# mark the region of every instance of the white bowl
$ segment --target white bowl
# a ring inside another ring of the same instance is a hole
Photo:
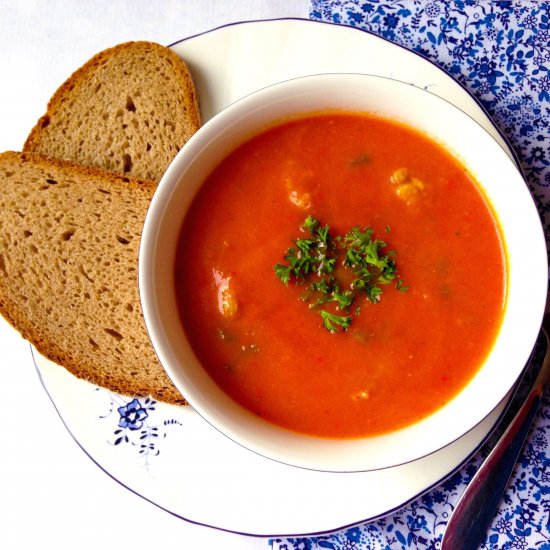
[[[206,123],[181,150],[160,182],[145,222],[140,250],[139,277],[143,312],[151,340],[161,362],[175,385],[203,418],[234,441],[263,456],[292,465],[311,469],[340,472],[373,470],[405,463],[435,452],[459,438],[483,420],[502,400],[517,381],[532,351],[541,324],[547,288],[547,265],[546,246],[538,214],[523,178],[509,157],[487,132],[464,113],[436,95],[408,84],[381,77],[353,74],[326,74],[300,78],[280,83],[254,93],[233,104]],[[274,121],[290,115],[329,109],[371,112],[416,127],[442,144],[462,161],[480,184],[498,216],[508,258],[507,299],[504,319],[492,351],[470,383],[451,401],[426,419],[398,431],[375,437],[336,440],[311,437],[280,428],[257,417],[237,404],[216,385],[197,360],[180,322],[174,288],[173,269],[180,229],[188,208],[199,187],[215,166],[238,145]]]

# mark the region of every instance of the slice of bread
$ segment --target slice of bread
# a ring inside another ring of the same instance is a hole
[[[172,384],[159,362],[148,337],[141,310],[138,288],[138,252],[143,223],[155,188],[154,181],[140,182],[99,169],[82,167],[70,162],[44,158],[35,154],[6,152],[0,155],[0,312],[41,354],[66,368],[76,376],[119,393],[138,396],[148,396],[171,403],[186,403]]]
[[[201,125],[197,96],[191,75],[184,61],[169,48],[152,42],[137,41],[124,43],[100,52],[69,77],[54,94],[49,102],[46,114],[41,117],[26,140],[23,151],[36,153],[49,157],[70,160],[86,166],[95,166],[126,174],[138,179],[159,180],[178,151]]]

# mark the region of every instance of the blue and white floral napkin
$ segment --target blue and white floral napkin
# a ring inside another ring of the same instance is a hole
[[[542,219],[548,241],[550,241],[550,2],[534,0],[386,0],[310,0],[310,19],[358,27],[403,45],[438,64],[469,90],[482,104],[516,153]],[[273,550],[356,550],[439,549],[448,517],[480,463],[490,450],[493,438],[466,465],[439,486],[396,513],[384,519],[323,536],[308,538],[273,539],[271,545]],[[550,550],[550,400],[547,396],[534,424],[494,521],[481,548],[493,550],[522,549]],[[535,368],[540,362],[544,346],[541,342],[534,361]],[[508,415],[512,414],[520,399],[520,394]]]

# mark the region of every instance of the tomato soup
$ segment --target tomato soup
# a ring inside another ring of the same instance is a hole
[[[175,285],[182,325],[200,362],[220,387],[245,408],[271,422],[294,431],[328,438],[351,438],[380,434],[402,428],[431,414],[455,396],[475,374],[493,345],[504,312],[506,288],[506,258],[498,224],[486,199],[463,165],[441,146],[415,130],[395,122],[364,114],[339,112],[310,115],[286,121],[255,136],[237,148],[214,169],[194,199],[182,227],[175,266]],[[365,276],[375,295],[360,291],[360,283],[346,259],[353,230],[377,243],[379,255],[391,263],[391,276],[381,281],[381,267]],[[317,256],[330,238],[333,271],[322,280],[320,263],[303,276],[288,271],[291,263],[303,265],[307,253],[298,247],[324,233],[326,242],[316,247]],[[349,304],[330,300],[319,290],[328,281],[353,302]]]

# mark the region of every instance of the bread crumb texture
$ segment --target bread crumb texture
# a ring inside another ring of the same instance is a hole
[[[176,154],[201,125],[197,96],[189,69],[183,60],[169,48],[150,42],[138,41],[124,43],[99,53],[69,77],[51,98],[46,111],[30,133],[24,146],[24,151],[38,153],[44,156],[71,160],[86,166],[95,166],[142,179],[159,181]]]
[[[167,402],[184,404],[185,400],[172,384],[159,362],[148,337],[139,301],[137,268],[140,237],[146,213],[155,188],[154,181],[141,182],[94,168],[86,168],[60,160],[48,160],[33,154],[7,152],[0,155],[0,311],[12,325],[46,357],[62,365],[75,375],[98,385],[123,394],[152,397]]]

